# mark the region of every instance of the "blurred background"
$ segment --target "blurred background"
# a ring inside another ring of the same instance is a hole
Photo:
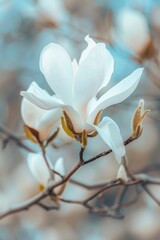
[[[141,138],[127,146],[127,153],[130,166],[136,173],[146,166],[160,162],[160,153],[159,149],[160,139],[160,31],[160,0],[154,0],[50,0],[0,0],[0,124],[20,136],[24,135],[20,109],[21,103],[20,90],[26,90],[31,82],[35,81],[42,87],[50,91],[39,69],[39,58],[42,47],[51,42],[55,42],[65,47],[73,59],[74,57],[79,58],[82,50],[87,46],[84,38],[88,33],[96,42],[103,41],[113,55],[115,62],[115,69],[110,86],[114,85],[138,67],[144,67],[144,72],[141,82],[132,96],[122,103],[107,109],[104,114],[113,118],[119,124],[124,140],[131,134],[131,119],[140,99],[144,99],[147,108],[152,110],[144,122],[144,130]],[[117,220],[90,215],[82,207],[64,204],[59,212],[47,212],[35,206],[30,210],[7,218],[0,222],[0,240],[84,240],[160,240],[160,209],[146,194],[142,194],[136,204],[125,210],[126,219],[122,220]],[[37,185],[30,173],[26,161],[27,152],[10,142],[5,149],[0,149],[0,209],[2,210],[10,205],[30,198],[38,192]],[[79,181],[92,184],[115,178],[117,174],[118,166],[112,154],[86,166],[73,177]],[[54,150],[51,146],[48,150],[48,154],[53,162],[60,156],[64,156],[66,172],[78,161],[79,144],[72,141],[61,132],[56,143],[59,147]],[[93,156],[105,150],[106,146],[98,139],[91,139],[85,157]],[[80,188],[71,186],[63,194],[72,199],[84,199],[89,193]],[[152,186],[152,190],[156,196],[160,198],[160,187]],[[106,203],[112,202],[114,193],[112,192],[106,196]],[[158,167],[156,172],[152,172],[154,176],[159,176]],[[3,141],[4,135],[0,134]]]

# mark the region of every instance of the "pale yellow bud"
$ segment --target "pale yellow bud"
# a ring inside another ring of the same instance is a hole
[[[126,172],[126,171],[123,165],[122,164],[119,168],[117,175],[118,180],[119,179],[121,179],[125,182],[128,182],[128,178]]]

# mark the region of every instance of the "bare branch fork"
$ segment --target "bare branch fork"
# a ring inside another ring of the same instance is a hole
[[[24,137],[17,136],[17,135],[13,133],[9,130],[8,129],[1,126],[0,127],[0,136],[2,139],[2,145],[3,149],[5,149],[9,142],[13,142],[19,147],[20,147],[29,152],[34,152],[31,148],[26,145],[23,140],[24,140]]]
[[[59,210],[60,206],[60,202],[64,202],[70,204],[77,204],[82,206],[87,209],[90,213],[94,213],[101,216],[105,216],[120,219],[124,217],[120,210],[127,207],[136,202],[140,193],[144,190],[158,205],[160,205],[160,201],[152,194],[148,187],[150,184],[160,185],[160,179],[155,178],[145,174],[132,174],[124,158],[123,163],[127,173],[128,177],[128,182],[125,182],[121,179],[114,179],[110,181],[99,184],[93,185],[88,185],[84,183],[79,182],[71,178],[81,167],[111,153],[112,150],[105,151],[87,160],[84,160],[83,156],[85,149],[81,147],[79,154],[79,161],[73,169],[66,175],[62,176],[58,173],[54,171],[55,174],[59,174],[62,178],[62,180],[56,183],[51,181],[46,189],[38,194],[32,198],[20,204],[14,205],[8,209],[0,213],[0,220],[15,213],[25,211],[36,205],[47,211],[54,210]],[[89,197],[82,201],[77,200],[65,199],[60,196],[56,195],[54,190],[59,186],[64,184],[68,181],[70,184],[74,184],[78,187],[81,187],[93,192]],[[33,151],[23,143],[22,139],[18,137],[4,128],[0,127],[0,132],[2,136],[9,140],[13,141],[20,147],[28,151]],[[113,206],[107,207],[105,203],[105,196],[110,189],[115,189],[113,188],[119,187],[119,191],[115,191],[117,192]],[[136,194],[135,198],[128,202],[124,203],[124,199],[130,186],[135,186]],[[135,139],[129,137],[123,144],[127,145]],[[51,205],[48,205],[43,201],[46,199],[50,200]],[[97,208],[96,203],[99,200],[101,200],[101,206]],[[149,171],[154,169],[152,164],[152,166],[145,168]],[[137,185],[141,187],[141,191],[138,191]],[[43,153],[44,158],[46,157],[44,151]]]

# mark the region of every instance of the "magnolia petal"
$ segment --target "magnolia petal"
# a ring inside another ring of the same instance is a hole
[[[134,71],[134,72],[124,79],[117,84],[113,87],[101,97],[99,99],[97,102],[98,103],[91,108],[92,112],[90,114],[89,119],[91,122],[93,118],[94,119],[96,115],[99,111],[108,107],[112,105],[117,104],[123,101],[131,95],[131,94],[136,88],[139,82],[141,76],[143,72],[143,68],[138,68],[138,69]]]
[[[110,79],[111,75],[113,71],[113,59],[111,55],[107,50],[104,43],[99,43],[94,47],[93,47],[85,59],[79,66],[74,83],[74,96],[76,108],[84,115],[87,110],[87,105],[91,98],[95,97],[100,89],[105,86],[106,86]]]
[[[85,122],[84,127],[83,129],[86,130],[87,133],[90,134],[94,132],[95,128],[92,126],[94,125],[87,122]]]
[[[97,127],[96,125],[95,127],[96,131],[98,132],[100,136],[104,141],[112,150],[118,163],[122,162],[121,161],[121,159],[125,154],[125,149],[119,127],[118,126],[111,118],[105,117],[104,117]]]
[[[66,112],[70,119],[73,125],[74,129],[76,133],[81,133],[83,131],[85,122],[84,121],[82,118],[82,117],[79,112],[74,109],[73,107],[69,106],[65,106],[64,105],[63,110]]]
[[[54,166],[54,170],[60,174],[60,175],[64,176],[65,175],[64,160],[62,157],[60,158],[58,158],[55,163]],[[61,180],[61,177],[59,175],[55,174],[55,181],[57,182]]]
[[[47,140],[56,130],[58,126],[59,128],[60,123],[60,119],[62,115],[62,110],[60,109],[56,109],[48,111],[47,111],[44,115],[39,122],[38,127],[38,128],[40,135],[40,140],[42,141]]]
[[[96,46],[96,42],[91,38],[90,38],[88,34],[85,38],[85,42],[86,41],[88,45],[86,49],[82,52],[79,62],[80,65],[86,58],[92,49]]]
[[[47,166],[43,157],[41,153],[29,153],[27,159],[28,165],[31,172],[33,176],[37,182],[45,187],[47,187],[50,176],[50,174]]]
[[[63,109],[67,114],[69,118],[72,123],[75,133],[82,133],[84,129],[85,131],[86,129],[87,133],[89,133],[93,131],[94,131],[94,129],[92,125],[84,120],[78,111],[77,111],[71,106],[64,106]]]
[[[46,111],[40,108],[39,108],[35,105],[28,101],[27,99],[23,98],[21,104],[21,115],[23,120],[25,124],[26,125],[36,130],[38,130],[38,126],[39,122],[41,116],[45,114]]]
[[[38,130],[38,125],[41,118],[46,112],[46,110],[44,110],[38,107],[27,100],[28,99],[23,98],[21,104],[21,115],[23,120],[26,125],[36,130]],[[29,87],[27,90],[27,92],[30,92],[34,94],[35,90],[35,89],[38,85],[37,84],[33,82]]]
[[[73,74],[72,63],[70,58],[67,52],[64,48],[59,45],[54,43],[51,43],[45,47],[42,51],[40,57],[40,69],[41,71],[44,75],[48,83],[51,88],[56,94],[59,97],[67,104],[68,104],[72,103],[72,99],[73,93],[72,95],[73,78]]]
[[[50,135],[54,132],[60,123],[60,118],[62,114],[62,112],[60,109],[50,110],[45,110],[38,107],[27,100],[28,99],[23,98],[22,100],[21,107],[21,113],[24,123],[28,126],[38,131],[39,132],[39,136],[41,141],[47,140]],[[34,94],[35,92],[35,88],[33,88],[37,85],[34,83],[35,84],[31,84],[27,91]],[[46,92],[43,93],[46,94]],[[51,98],[51,96],[48,97]]]
[[[50,96],[45,90],[41,88],[34,82],[32,82],[28,90],[26,91],[21,91],[21,93],[20,94],[33,104],[34,104],[38,107],[46,110],[50,110],[54,108],[58,108],[62,106],[62,101],[57,98],[53,96]],[[32,89],[32,91],[29,90]]]
[[[77,60],[74,58],[72,62],[73,72],[73,78],[74,80],[79,66],[78,65]]]

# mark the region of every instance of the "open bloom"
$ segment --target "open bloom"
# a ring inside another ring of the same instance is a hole
[[[143,55],[151,43],[151,38],[147,21],[146,17],[139,11],[128,8],[123,8],[119,13],[117,17],[117,25],[116,30],[114,33],[115,41],[117,41],[117,40],[123,44],[139,56]]]
[[[140,79],[143,69],[139,68],[105,93],[98,99],[96,97],[99,91],[109,83],[112,74],[114,65],[114,61],[111,55],[107,49],[104,43],[95,43],[92,39],[87,36],[85,39],[89,45],[87,47],[82,53],[78,64],[75,58],[72,62],[66,50],[58,44],[52,43],[46,46],[42,51],[40,58],[40,68],[52,90],[55,92],[55,95],[51,96],[45,92],[35,83],[31,83],[31,88],[34,89],[34,93],[28,90],[21,92],[21,95],[37,106],[43,109],[48,110],[59,108],[63,109],[65,121],[62,121],[63,126],[68,134],[72,137],[74,137],[81,142],[87,136],[93,136],[96,130],[102,138],[111,148],[115,154],[117,160],[120,161],[121,158],[125,153],[123,142],[118,126],[112,119],[105,117],[100,124],[99,121],[99,116],[101,111],[110,106],[121,102],[127,98],[136,88]]]
[[[60,125],[60,121],[61,111],[60,109],[55,109],[48,111],[40,108],[33,104],[29,101],[27,99],[23,98],[22,100],[21,107],[21,114],[24,122],[26,126],[35,130],[38,132],[40,141],[42,141],[46,140],[55,132],[57,127]],[[33,84],[26,90],[34,94],[34,89],[35,91],[34,84]],[[44,94],[46,93],[44,90]]]
[[[28,165],[31,172],[33,176],[38,183],[41,190],[46,187],[47,187],[50,179],[50,173],[47,165],[41,153],[29,153],[27,159]],[[65,173],[63,159],[64,158],[58,158],[53,166],[51,162],[49,159],[47,159],[49,164],[51,168],[52,169],[57,172],[64,177]],[[57,182],[61,180],[61,178],[59,175],[55,174],[54,177],[54,181]],[[63,186],[61,186],[56,188],[57,192],[56,192],[57,194],[61,192]]]

